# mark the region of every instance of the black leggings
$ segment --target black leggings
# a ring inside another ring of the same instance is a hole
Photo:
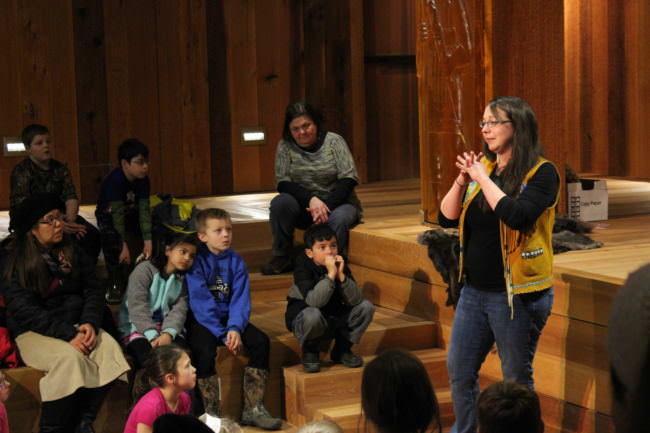
[[[192,357],[192,362],[197,370],[197,377],[202,378],[209,377],[216,374],[215,364],[216,350],[219,345],[225,345],[222,341],[213,335],[211,331],[199,323],[192,317],[189,323],[189,340]],[[241,335],[243,345],[249,357],[249,361],[248,366],[268,370],[269,365],[270,342],[267,335],[249,322]]]
[[[126,344],[126,352],[134,359],[134,370],[138,370],[143,367],[146,360],[147,360],[152,349],[150,342],[145,338],[137,338]],[[173,343],[187,350],[188,346],[186,341],[182,336],[177,336],[173,341]]]

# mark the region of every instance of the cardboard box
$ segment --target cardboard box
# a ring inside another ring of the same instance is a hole
[[[583,221],[596,221],[607,220],[608,216],[608,197],[607,184],[605,180],[585,179],[581,179],[580,182],[570,183],[567,184],[568,198],[567,202],[570,217],[579,219]]]

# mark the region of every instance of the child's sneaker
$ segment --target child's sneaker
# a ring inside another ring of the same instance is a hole
[[[320,361],[318,352],[303,352],[302,359],[303,369],[304,367],[304,372],[309,373],[315,373],[320,371]]]
[[[336,364],[340,363],[350,368],[355,368],[363,366],[363,359],[351,352],[352,343],[343,337],[337,335],[334,346],[330,354],[331,361]]]

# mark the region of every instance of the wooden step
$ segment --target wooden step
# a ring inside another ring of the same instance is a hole
[[[340,405],[344,400],[346,405],[359,399],[363,369],[359,368],[353,369],[338,365],[324,364],[320,373],[305,373],[301,365],[284,368],[286,410],[287,420],[294,425],[301,425],[313,419],[317,410],[327,407]],[[448,387],[449,381],[446,368],[446,353],[439,349],[425,349],[411,352],[423,362],[435,389]],[[374,359],[374,355],[364,357],[365,364]]]
[[[41,402],[39,388],[39,382],[43,375],[40,371],[27,367],[21,367],[3,370],[11,384],[11,394],[9,399],[4,403],[9,416],[10,430],[14,432],[22,432],[26,433],[38,430],[40,407]],[[111,389],[102,407],[94,424],[97,433],[122,433],[128,415],[128,386],[125,382],[117,380]]]
[[[284,411],[282,406],[284,387],[282,372],[283,367],[299,364],[301,352],[297,340],[285,327],[284,316],[287,301],[272,301],[254,304],[251,320],[253,324],[267,333],[271,340],[270,377],[265,396],[265,406],[275,416],[282,416]],[[437,341],[438,327],[435,323],[412,316],[378,307],[373,321],[359,344],[354,346],[355,353],[365,356],[369,356],[391,347],[402,347],[412,350],[435,347]],[[222,408],[224,415],[237,419],[241,411],[241,383],[243,371],[247,363],[246,354],[235,357],[221,346],[217,351],[216,363],[222,386]],[[326,354],[321,357],[326,360]]]
[[[251,295],[251,301],[254,305],[262,303],[277,301],[285,301],[293,282],[293,277],[292,273],[270,276],[263,275],[259,272],[249,272]]]
[[[312,420],[330,420],[338,424],[343,429],[344,433],[354,433],[361,431],[360,427],[365,425],[365,419],[362,414],[361,403],[357,397],[356,401],[344,402],[335,406],[324,407],[316,410]],[[436,390],[436,396],[438,403],[443,431],[449,428],[453,425],[455,418],[453,412],[453,407],[451,399],[451,391],[447,388]]]

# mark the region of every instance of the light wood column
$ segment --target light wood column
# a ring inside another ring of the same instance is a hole
[[[417,36],[416,49],[419,101],[421,209],[423,222],[436,223],[439,204],[458,172],[454,164],[456,155],[466,150],[479,150],[481,145],[478,125],[485,100],[484,32],[485,28],[484,0],[472,0],[451,2],[436,0],[417,0],[416,15]]]

